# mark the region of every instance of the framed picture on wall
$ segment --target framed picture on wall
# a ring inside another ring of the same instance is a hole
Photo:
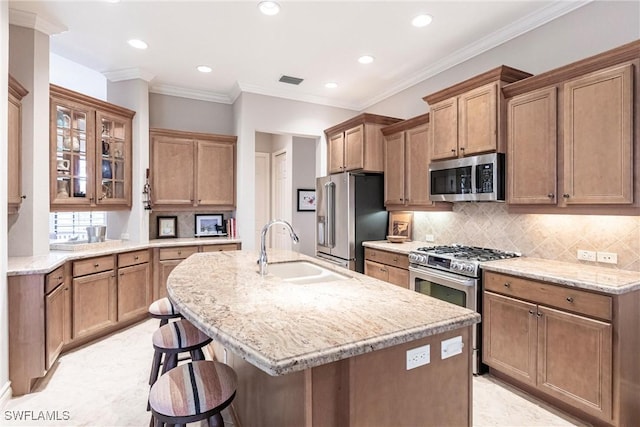
[[[224,229],[223,214],[195,214],[195,237],[208,236],[222,236],[226,235]]]
[[[315,189],[297,189],[297,211],[316,211],[316,193]]]
[[[157,216],[157,238],[176,238],[178,234],[177,233],[177,216]]]

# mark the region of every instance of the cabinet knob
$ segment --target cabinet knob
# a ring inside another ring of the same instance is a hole
[[[564,193],[566,194],[563,194],[563,198],[567,199],[571,197],[570,196],[568,193]]]
[[[63,276],[59,276],[58,275],[57,280],[62,280]]]
[[[394,262],[397,262],[398,260],[397,256],[396,258],[395,256],[393,259]]]
[[[542,317],[542,313],[538,312],[536,313],[537,317],[540,317],[538,318]]]
[[[574,302],[574,298],[570,296],[566,298],[566,301],[570,303],[573,303]]]
[[[555,194],[553,193],[549,193],[547,196],[548,198],[553,199],[555,198]]]
[[[466,150],[465,149],[465,147],[460,147],[459,149],[462,151]]]
[[[138,260],[139,258],[140,257],[136,255],[135,257],[134,255],[134,260]]]
[[[25,199],[28,197],[25,195],[21,195],[20,198],[24,200]]]
[[[124,273],[122,272],[119,273],[120,276],[124,276]]]
[[[183,253],[180,251],[178,251],[178,255],[181,255]]]
[[[95,263],[94,266],[94,268],[98,268],[99,267],[99,263]]]
[[[457,151],[455,149],[451,149],[451,152],[454,153]]]
[[[533,310],[529,310],[529,314],[532,315],[534,314],[534,311]]]
[[[509,282],[505,282],[504,285],[505,288],[510,288],[511,284]]]

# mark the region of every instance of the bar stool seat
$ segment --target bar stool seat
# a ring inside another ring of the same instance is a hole
[[[153,334],[152,339],[154,350],[154,355],[150,377],[149,384],[153,385],[157,379],[161,362],[163,363],[163,374],[173,368],[177,366],[178,358],[179,353],[189,352],[192,360],[204,360],[204,355],[202,348],[213,340],[185,319],[180,319],[158,328]],[[161,361],[163,353],[165,356],[163,362]]]
[[[151,317],[154,318],[160,319],[160,325],[161,327],[168,323],[169,319],[176,319],[182,317],[180,313],[173,305],[169,299],[165,297],[155,301],[149,306],[148,311]]]
[[[227,365],[216,361],[194,361],[179,366],[162,375],[150,390],[149,402],[156,426],[165,423],[172,425],[183,425],[187,423],[208,419],[209,426],[223,426],[223,422],[220,412],[230,404],[235,396],[237,385],[237,376],[234,370]]]

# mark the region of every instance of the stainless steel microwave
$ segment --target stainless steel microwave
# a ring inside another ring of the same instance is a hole
[[[472,201],[505,201],[505,159],[503,153],[493,153],[450,160],[434,161],[429,165],[430,201],[445,201],[449,202]]]

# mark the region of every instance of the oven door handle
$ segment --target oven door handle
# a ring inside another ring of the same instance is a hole
[[[415,274],[414,276],[424,280],[428,280],[432,282],[464,291],[469,288],[477,285],[477,279],[466,277],[455,276],[455,275],[435,270],[426,271],[423,269],[415,268],[410,266],[409,271]]]

